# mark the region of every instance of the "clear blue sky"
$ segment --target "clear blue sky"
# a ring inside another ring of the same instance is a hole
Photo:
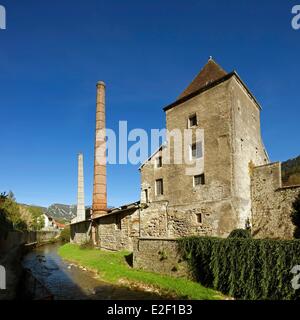
[[[87,203],[91,203],[95,106],[95,85],[98,80],[104,80],[107,84],[107,126],[114,129],[120,120],[128,120],[131,128],[139,127],[147,130],[165,127],[165,119],[162,108],[174,100],[199,71],[210,55],[228,71],[236,70],[262,105],[262,131],[265,144],[272,160],[283,160],[300,155],[299,141],[300,93],[300,32],[291,28],[291,9],[298,1],[227,1],[220,0],[200,1],[147,1],[55,0],[49,1],[27,0],[0,0],[7,10],[7,30],[0,33],[0,191],[12,190],[20,202],[47,205],[54,203],[64,203],[71,204],[76,202],[77,152],[82,151],[85,157],[85,182]],[[126,165],[108,167],[108,191],[109,205],[118,205],[139,199],[140,181],[138,166]]]

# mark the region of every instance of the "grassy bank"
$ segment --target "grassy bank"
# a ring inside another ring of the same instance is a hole
[[[121,283],[133,283],[140,284],[158,289],[163,294],[171,295],[175,297],[200,300],[213,300],[224,299],[224,296],[213,290],[206,288],[195,282],[184,279],[179,279],[168,276],[158,274],[134,269],[130,267],[126,261],[128,258],[129,252],[110,252],[93,249],[83,249],[76,245],[71,244],[67,244],[59,248],[59,253],[62,258],[79,264],[97,272],[100,278],[105,281],[116,284]]]

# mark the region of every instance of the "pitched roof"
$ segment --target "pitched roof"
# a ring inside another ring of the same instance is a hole
[[[212,83],[220,79],[226,75],[227,75],[227,72],[222,69],[212,58],[210,58],[206,65],[203,68],[200,72],[189,85],[181,94],[178,99],[179,100]]]

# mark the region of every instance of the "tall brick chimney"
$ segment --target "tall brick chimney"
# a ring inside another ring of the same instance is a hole
[[[96,132],[95,139],[94,162],[94,181],[93,194],[92,217],[94,218],[103,215],[107,213],[107,198],[106,175],[106,152],[105,129],[105,83],[100,80],[97,84],[97,95],[96,118]]]

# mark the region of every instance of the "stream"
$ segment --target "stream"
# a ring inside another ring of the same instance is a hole
[[[103,282],[96,278],[95,274],[65,261],[58,255],[57,251],[60,245],[58,244],[49,244],[37,248],[25,255],[23,259],[23,267],[30,270],[30,272],[42,285],[51,295],[51,299],[58,300],[143,300],[162,299],[161,297],[153,293],[141,291],[133,290],[129,288],[118,286]],[[24,286],[28,289],[30,285],[27,279]],[[41,295],[34,299],[40,300],[44,300],[43,296]],[[35,284],[33,289],[37,291]]]

